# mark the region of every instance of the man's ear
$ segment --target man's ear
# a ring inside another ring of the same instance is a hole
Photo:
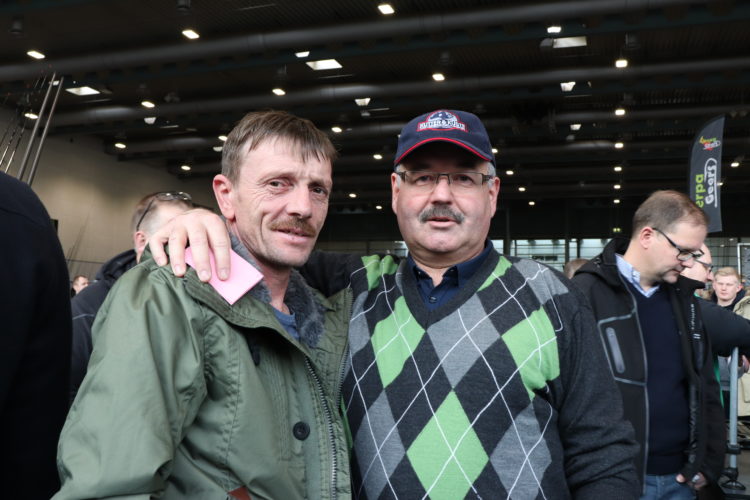
[[[233,183],[225,176],[221,174],[219,174],[214,177],[212,185],[215,196],[220,210],[225,218],[229,221],[235,221],[235,203],[234,199],[235,195]]]
[[[144,251],[147,245],[148,241],[148,237],[144,231],[138,229],[133,235],[134,249],[136,253],[136,262],[140,262],[140,258]]]
[[[501,180],[498,176],[488,179],[490,202],[491,216],[495,217],[494,216],[496,211],[497,205],[497,201],[499,196]]]
[[[645,226],[638,232],[637,239],[638,242],[642,248],[647,249],[653,244],[657,236],[657,234],[655,230],[649,226]]]
[[[397,216],[397,201],[400,190],[400,178],[395,172],[391,174],[392,200],[392,210]]]

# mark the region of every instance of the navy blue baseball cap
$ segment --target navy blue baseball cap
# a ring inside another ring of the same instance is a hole
[[[472,113],[456,110],[437,110],[422,115],[412,120],[403,128],[399,137],[397,151],[394,161],[394,166],[400,164],[406,156],[425,144],[437,141],[451,143],[464,149],[485,161],[489,161],[495,166],[495,159],[486,129],[478,117]]]

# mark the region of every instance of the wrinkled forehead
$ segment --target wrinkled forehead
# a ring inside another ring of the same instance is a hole
[[[482,166],[486,161],[472,154],[465,149],[445,142],[432,142],[420,147],[411,153],[404,159],[402,163],[404,167],[410,170],[426,170],[450,167],[476,170],[481,167],[485,170],[487,168]]]

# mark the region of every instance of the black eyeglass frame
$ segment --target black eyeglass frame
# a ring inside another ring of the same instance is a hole
[[[190,194],[182,191],[176,192],[169,191],[171,192],[161,192],[157,193],[152,197],[138,221],[135,227],[135,231],[138,231],[142,222],[153,206],[153,205],[156,200],[163,201],[179,201],[184,202],[192,206],[192,198]]]
[[[712,264],[709,264],[698,259],[695,259],[696,262],[700,264],[706,269],[707,273],[711,273],[714,267],[716,267]]]
[[[451,175],[477,174],[482,176],[481,181],[477,186],[481,186],[491,179],[495,177],[495,175],[484,174],[480,172],[471,171],[469,172],[435,172],[419,170],[405,170],[394,172],[406,183],[406,175],[414,173],[417,174],[424,174],[435,175],[437,176],[433,187],[438,185],[441,177],[445,175],[449,185],[449,187],[452,183]]]
[[[691,259],[693,259],[699,262],[701,261],[697,260],[705,254],[702,251],[694,252],[683,248],[678,245],[672,240],[661,230],[655,227],[652,227],[653,230],[661,234],[669,243],[673,247],[678,251],[677,259],[682,262],[685,262]],[[705,263],[701,263],[705,265]],[[686,254],[688,255],[681,255]]]

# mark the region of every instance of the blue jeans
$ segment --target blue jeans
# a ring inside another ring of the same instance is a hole
[[[676,474],[669,474],[667,475],[646,475],[646,486],[644,495],[639,500],[691,500],[695,499],[695,491],[685,484],[676,482]]]

